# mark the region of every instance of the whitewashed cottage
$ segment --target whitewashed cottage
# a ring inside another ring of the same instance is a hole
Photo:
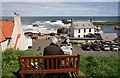
[[[0,24],[0,50],[3,51],[9,48],[13,48],[21,50],[27,50],[28,48],[28,43],[27,39],[24,34],[22,27],[22,25],[20,15],[15,13],[14,16],[14,22],[8,21],[1,21]]]
[[[69,33],[70,37],[75,37],[82,38],[87,37],[85,36],[91,33],[92,34],[96,33],[95,32],[95,27],[92,22],[86,21],[82,22],[78,21],[74,21],[72,18],[71,23],[69,30]]]

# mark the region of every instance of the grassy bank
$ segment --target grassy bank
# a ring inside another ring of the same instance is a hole
[[[114,57],[110,56],[112,57],[103,57],[93,56],[89,56],[85,57],[81,56],[80,66],[80,70],[87,76],[95,76],[93,75],[98,76],[108,76],[113,77],[111,76],[116,76],[116,78],[117,78],[118,74],[119,76],[118,71],[118,59]],[[37,52],[29,52],[25,51],[25,52],[12,49],[9,50],[6,50],[6,51],[2,53],[2,69],[3,67],[2,75],[5,76],[13,76],[12,71],[17,71],[19,68],[18,59],[17,61],[18,55],[22,55],[25,56],[27,55],[32,56],[36,56],[43,55]]]
[[[103,57],[93,56],[90,56],[86,57],[81,57],[81,62],[80,67],[82,72],[85,73],[86,76],[91,76],[106,77],[113,77],[114,76],[116,78],[120,78],[118,71],[119,67],[118,68],[119,63],[117,58],[111,56],[109,57]]]
[[[3,77],[8,76],[10,77],[13,76],[12,71],[16,71],[15,72],[19,69],[19,64],[17,59],[18,57],[18,55],[27,56],[25,55],[32,56],[38,56],[43,55],[37,52],[34,52],[22,51],[11,49],[7,50],[2,53],[2,68],[3,68],[2,72],[2,76],[5,76]]]

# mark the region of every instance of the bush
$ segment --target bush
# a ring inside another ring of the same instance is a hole
[[[117,78],[119,76],[118,69],[119,68],[118,65],[118,59],[114,57],[110,56],[112,57],[103,57],[93,56],[89,56],[87,57],[81,57],[81,62],[80,67],[82,72],[87,76],[97,76],[99,77],[104,76],[108,76],[106,77],[110,76],[109,77],[115,76]]]
[[[2,53],[2,67],[3,71],[2,69],[2,75],[3,77],[7,76],[11,76],[9,77],[13,76],[12,71],[16,71],[15,72],[19,69],[19,64],[17,58],[18,60],[18,55],[27,56],[25,55],[32,56],[36,56],[43,55],[37,52],[33,52],[23,51],[21,51],[13,49],[8,49]]]

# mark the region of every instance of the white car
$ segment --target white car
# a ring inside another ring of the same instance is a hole
[[[72,55],[72,50],[67,46],[62,46],[61,48],[64,52],[64,54],[67,54]]]
[[[71,43],[67,43],[67,45],[72,51],[72,47],[73,48]]]
[[[110,49],[109,45],[103,45],[103,50],[108,51],[110,51]]]
[[[113,51],[118,51],[119,48],[117,48],[119,47],[115,45],[111,45],[110,49]]]

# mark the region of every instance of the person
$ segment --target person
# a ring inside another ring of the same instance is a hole
[[[43,54],[44,56],[48,56],[48,55],[64,55],[64,53],[61,48],[58,46],[58,39],[56,37],[53,37],[51,38],[51,42],[50,45],[44,48],[44,51]],[[55,78],[56,75],[59,75],[56,73],[55,74],[49,73],[49,74],[46,74],[46,76],[47,78]],[[49,67],[53,67],[51,66],[51,60],[49,60]],[[47,64],[47,61],[45,60],[45,64]],[[47,65],[45,65],[45,68],[47,68]],[[54,65],[54,68],[56,68],[56,65]],[[58,61],[58,63],[61,63]],[[54,62],[56,61],[54,60]],[[58,64],[59,65],[59,64]],[[58,67],[59,67],[59,66]]]
[[[58,45],[58,39],[56,37],[52,37],[51,40],[51,41],[50,45],[44,48],[43,56],[44,54],[44,56],[51,55],[64,55],[64,53],[60,47]]]
[[[38,51],[39,52],[41,48],[41,46],[38,46],[37,52]]]

